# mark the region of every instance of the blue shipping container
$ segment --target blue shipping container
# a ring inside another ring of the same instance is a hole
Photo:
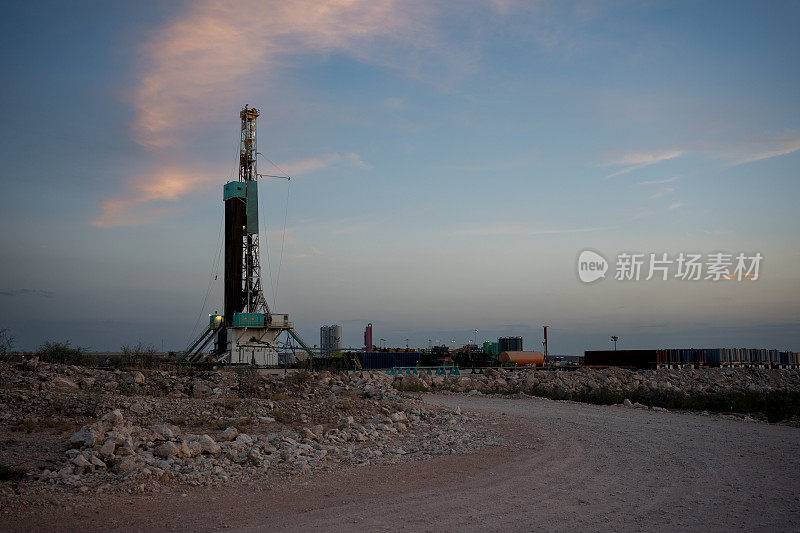
[[[360,362],[363,369],[388,369],[396,367],[410,367],[417,366],[420,359],[420,354],[412,352],[357,352],[356,354]]]

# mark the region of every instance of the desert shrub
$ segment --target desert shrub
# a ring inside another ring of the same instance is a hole
[[[92,365],[96,364],[95,358],[87,354],[85,349],[79,346],[72,346],[70,340],[63,342],[57,342],[47,341],[40,346],[35,354],[43,362],[71,365]]]
[[[312,376],[310,372],[306,370],[301,370],[287,377],[287,381],[296,385],[303,385],[309,382]]]
[[[242,398],[254,398],[263,396],[264,390],[264,383],[257,371],[248,367],[247,369],[242,369],[237,371],[238,390],[239,394]]]
[[[558,400],[570,400],[600,405],[619,404],[625,399],[647,405],[682,410],[722,412],[748,414],[762,414],[772,423],[800,416],[800,392],[794,391],[741,392],[692,393],[657,390],[642,388],[625,392],[602,388],[591,391],[582,391],[572,394],[562,389],[537,386],[528,391],[531,395]]]
[[[571,399],[581,402],[599,405],[609,405],[622,403],[626,397],[624,394],[618,391],[603,387],[589,391],[582,391],[574,395]]]
[[[677,393],[669,391],[652,391],[640,389],[628,396],[631,401],[673,409],[699,410],[748,414],[762,413],[770,422],[776,422],[800,416],[800,392],[775,390],[766,392],[757,392],[753,391],[741,392],[691,393]]]
[[[138,341],[135,345],[122,345],[120,350],[122,354],[122,363],[130,367],[139,367],[141,368],[157,366],[159,362],[156,356],[157,351],[152,344],[145,345],[142,341]]]
[[[2,328],[0,331],[0,361],[7,360],[10,356],[13,349],[14,341],[14,336],[10,333],[8,329]]]

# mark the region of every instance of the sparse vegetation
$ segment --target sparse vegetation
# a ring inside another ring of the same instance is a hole
[[[720,391],[703,391],[680,389],[656,389],[644,386],[623,388],[606,386],[582,387],[547,379],[538,383],[530,384],[520,381],[497,380],[498,374],[487,371],[487,378],[476,387],[483,394],[511,395],[520,393],[555,400],[568,400],[599,405],[613,405],[622,403],[625,399],[648,406],[662,407],[669,409],[747,414],[775,422],[800,418],[800,391],[791,389],[755,390],[744,390],[737,388]],[[434,383],[427,383],[413,375],[396,376],[393,385],[395,389],[407,392],[437,391],[458,392],[468,392],[470,387],[465,388],[459,378],[448,376]],[[542,373],[542,378],[552,378],[560,375]],[[571,374],[560,374],[565,378]],[[739,377],[749,375],[743,372]]]
[[[35,354],[43,362],[72,365],[92,365],[97,364],[97,358],[87,354],[85,349],[79,346],[72,346],[70,340],[62,342],[54,341],[47,341],[41,345]]]
[[[7,328],[2,328],[0,331],[0,360],[7,360],[11,354],[13,349],[15,339],[13,335],[11,334]]]
[[[288,377],[288,381],[292,383],[300,386],[306,384],[310,380],[312,376],[311,372],[305,370],[301,370]]]
[[[262,396],[265,389],[263,382],[256,370],[247,368],[249,369],[245,369],[237,370],[238,392],[241,398],[253,398]]]
[[[524,392],[530,395],[555,400],[569,400],[598,405],[612,405],[622,403],[625,399],[645,405],[661,407],[669,409],[762,415],[770,422],[778,422],[800,416],[800,391],[732,392],[694,393],[640,389],[624,393],[606,388],[601,388],[591,391],[582,391],[573,394],[563,389],[538,386],[527,390],[487,390],[486,393],[510,394]]]
[[[142,341],[138,341],[135,345],[122,345],[120,350],[122,354],[122,363],[129,367],[133,367],[148,368],[158,364],[159,362],[156,358],[157,351],[152,344],[145,345]]]
[[[196,373],[198,369],[187,365],[177,365],[158,356],[158,352],[152,344],[146,344],[140,341],[131,345],[122,345],[119,354],[101,353],[91,353],[84,347],[72,345],[71,340],[61,341],[47,341],[40,345],[35,352],[25,354],[12,352],[14,339],[7,329],[0,329],[0,361],[10,361],[15,360],[26,366],[19,367],[20,370],[32,370],[36,367],[29,364],[30,356],[37,357],[40,362],[92,367],[106,367],[122,369],[162,369],[177,373],[190,374]]]

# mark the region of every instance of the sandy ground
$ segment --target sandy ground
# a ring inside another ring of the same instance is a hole
[[[652,531],[800,531],[800,428],[702,416],[540,400],[431,395],[423,397],[429,403],[494,414],[497,428],[508,434],[509,445],[468,455],[444,457],[402,465],[361,469],[309,476],[290,486],[229,487],[211,492],[205,489],[169,489],[152,496],[95,495],[68,502],[67,507],[47,505],[28,510],[14,509],[0,521],[1,530],[118,530],[211,530],[254,531],[258,530],[409,531],[577,531],[641,530]]]

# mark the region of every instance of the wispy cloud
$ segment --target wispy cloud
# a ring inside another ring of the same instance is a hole
[[[679,203],[674,203],[669,206],[668,209],[671,210],[677,209],[685,205],[683,204],[685,203],[677,202]]]
[[[426,2],[401,3],[393,0],[296,0],[291,2],[244,0],[202,0],[187,4],[188,9],[156,33],[143,49],[141,77],[134,94],[136,117],[134,128],[138,142],[144,145],[160,147],[186,143],[187,121],[192,125],[213,123],[252,93],[254,79],[273,81],[279,68],[303,54],[339,52],[353,56],[360,60],[406,71],[419,67],[417,53],[425,53],[428,65],[434,63],[442,69],[467,60],[466,52],[444,46],[430,22],[436,11]],[[407,54],[399,53],[398,44]]]
[[[522,236],[527,235],[533,236],[540,235],[593,232],[609,229],[606,227],[598,227],[559,229],[540,229],[521,226],[497,226],[493,227],[482,227],[465,229],[454,232],[455,235],[478,236],[485,236],[518,235]]]
[[[655,199],[660,198],[669,194],[670,194],[676,190],[674,188],[664,187],[654,194],[650,196],[650,199]]]
[[[104,200],[100,204],[100,214],[92,220],[91,224],[97,227],[135,226],[151,223],[174,211],[175,203],[190,194],[203,192],[209,187],[220,182],[220,177],[225,175],[223,171],[211,172],[207,170],[191,172],[185,170],[167,168],[150,175],[136,176],[128,181],[128,188],[122,195]],[[357,153],[339,154],[334,153],[316,157],[281,162],[277,165],[294,176],[298,176],[320,170],[335,164],[342,163],[364,168],[370,168]]]
[[[279,167],[286,170],[291,175],[299,175],[313,172],[337,163],[346,163],[356,167],[369,168],[369,165],[366,164],[357,153],[349,153],[342,155],[336,153],[332,153],[316,157],[280,162]]]
[[[664,184],[671,183],[677,180],[679,176],[672,176],[674,177],[658,180],[654,180],[642,181],[638,183],[641,185],[645,185]]]
[[[405,107],[406,103],[403,98],[395,97],[390,97],[383,100],[382,103],[385,107],[392,109],[400,109]]]
[[[164,169],[152,175],[146,176],[138,176],[129,182],[129,189],[121,196],[104,200],[100,204],[101,214],[90,222],[96,227],[133,226],[145,224],[161,217],[169,211],[169,204],[173,203],[203,182],[208,183],[220,175],[193,173],[178,169]]]
[[[45,298],[50,299],[54,297],[54,293],[51,291],[39,289],[33,289],[24,288],[20,289],[0,289],[0,296],[7,297],[33,296],[37,297],[41,297]]]
[[[736,165],[749,163],[790,154],[800,150],[800,136],[785,138],[778,138],[773,140],[766,146],[756,146],[754,151],[743,157],[740,156],[734,163]]]
[[[158,204],[176,201],[198,189],[195,185],[217,180],[227,172],[204,172],[194,177],[159,168],[158,162],[169,159],[176,166],[192,160],[187,148],[192,141],[212,128],[221,128],[244,102],[263,101],[285,66],[308,54],[342,53],[365,62],[404,72],[408,76],[420,78],[433,77],[459,79],[474,69],[474,54],[462,47],[446,45],[433,22],[442,8],[425,1],[399,2],[395,0],[297,0],[290,2],[274,0],[200,0],[189,4],[173,19],[151,34],[151,39],[141,47],[132,99],[134,118],[131,126],[134,140],[146,149],[156,168],[152,174],[128,177],[122,187],[123,195],[100,202],[101,214],[92,221],[95,226],[137,225],[158,218],[168,211]],[[286,169],[294,174],[313,171],[340,161],[366,167],[357,153],[331,154],[286,163]],[[164,177],[169,182],[162,187],[157,182]]]
[[[648,166],[687,155],[691,153],[724,159],[728,162],[728,166],[735,166],[787,155],[795,152],[800,151],[800,132],[790,131],[778,135],[756,136],[736,142],[726,144],[689,146],[679,150],[675,150],[658,153],[630,153],[604,166],[623,166],[619,170],[604,177],[608,179],[635,171]],[[666,179],[642,181],[638,183],[644,185],[667,184],[675,181],[680,177],[674,176]]]
[[[610,166],[623,166],[623,168],[604,177],[608,179],[621,175],[655,164],[682,156],[684,152],[680,150],[674,150],[655,154],[649,153],[630,153],[613,162]]]

